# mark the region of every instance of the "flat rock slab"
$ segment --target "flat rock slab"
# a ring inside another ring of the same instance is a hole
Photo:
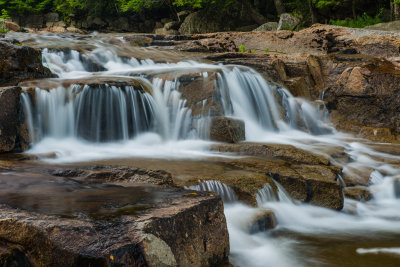
[[[0,192],[0,239],[23,248],[31,264],[42,266],[193,266],[211,266],[226,261],[229,253],[229,239],[223,209],[223,204],[219,196],[212,193],[199,193],[173,188],[166,189],[154,187],[125,187],[101,183],[76,181],[68,178],[23,172],[12,173],[4,171],[0,173]]]

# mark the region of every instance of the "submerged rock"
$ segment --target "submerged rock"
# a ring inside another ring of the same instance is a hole
[[[394,182],[394,191],[396,198],[400,198],[400,179],[396,179]]]
[[[277,223],[277,221],[274,212],[271,210],[263,210],[255,215],[250,221],[249,224],[249,230],[250,234],[254,234],[259,232],[263,232],[267,231],[276,227]]]

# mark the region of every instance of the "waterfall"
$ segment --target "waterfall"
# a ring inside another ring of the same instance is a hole
[[[271,185],[267,183],[263,188],[259,190],[257,194],[256,199],[258,206],[262,206],[262,204],[266,202],[277,201],[277,196],[276,198],[275,193]]]
[[[248,67],[213,65],[191,61],[174,63],[156,63],[151,60],[140,60],[120,56],[113,50],[99,45],[92,51],[77,51],[69,49],[43,49],[43,64],[49,67],[52,72],[58,75],[59,79],[53,79],[51,83],[60,83],[52,89],[46,87],[33,89],[28,86],[22,96],[22,102],[32,140],[37,143],[48,138],[63,139],[70,138],[97,143],[102,142],[129,141],[148,133],[156,134],[164,143],[198,139],[209,140],[212,116],[225,116],[239,119],[245,122],[246,136],[248,141],[259,141],[271,134],[299,130],[318,135],[330,132],[330,127],[325,121],[321,111],[304,99],[294,97],[285,89],[268,82],[259,74]],[[182,91],[193,75],[204,82],[209,79],[210,92],[197,102],[187,103]],[[113,82],[98,82],[96,77],[112,81],[116,79],[128,80],[123,86]],[[181,83],[180,76],[175,74],[180,72],[190,78]],[[209,102],[221,106],[216,115]],[[196,106],[196,116],[192,116],[192,108]],[[69,87],[63,84],[64,80],[68,81]],[[128,85],[133,78],[134,85]],[[87,84],[83,83],[86,79],[90,79]],[[204,150],[205,145],[197,146]]]
[[[276,184],[277,192],[275,193],[272,187],[269,183],[265,184],[265,186],[259,190],[256,196],[257,205],[260,207],[269,202],[274,202],[293,203],[292,199],[288,193],[281,184],[280,184],[274,180],[273,179],[275,186]]]
[[[252,139],[257,139],[257,133],[268,131],[273,132],[277,132],[288,131],[293,129],[305,131],[316,135],[332,133],[333,128],[328,125],[325,120],[325,113],[321,112],[306,100],[304,99],[293,97],[289,91],[276,85],[267,82],[260,74],[249,68],[243,67],[234,67],[231,69],[225,68],[218,80],[222,102],[226,115],[236,116],[246,122],[246,134]]]
[[[199,181],[199,184],[197,185],[186,187],[186,189],[189,189],[199,191],[209,191],[214,192],[221,196],[222,200],[225,202],[232,202],[237,201],[237,198],[235,193],[230,187],[223,183],[217,180],[210,180],[206,181]]]
[[[151,130],[153,126],[154,114],[154,104],[151,96],[147,93],[142,93],[131,86],[119,87],[106,85],[74,85],[66,88],[61,86],[57,88],[47,91],[42,89],[36,88],[33,97],[37,101],[33,104],[31,103],[29,93],[24,91],[23,96],[25,110],[28,115],[29,126],[32,140],[41,139],[45,137],[63,138],[70,137],[82,138],[91,141],[99,142],[102,141],[125,140],[133,137],[142,132]]]

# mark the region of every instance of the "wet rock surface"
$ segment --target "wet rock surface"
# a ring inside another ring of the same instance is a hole
[[[1,107],[0,112],[0,153],[4,152],[8,152],[14,150],[18,144],[19,140],[20,114],[20,101],[21,87],[0,87],[0,103]]]
[[[258,213],[251,219],[249,229],[249,233],[254,234],[260,232],[264,232],[269,230],[275,228],[277,224],[277,221],[274,213],[270,210],[265,210]]]
[[[225,262],[229,254],[229,239],[221,199],[214,194],[156,187],[150,186],[149,180],[153,181],[165,176],[164,172],[147,172],[140,177],[146,176],[146,187],[137,179],[132,180],[132,175],[136,177],[145,171],[113,168],[75,169],[64,168],[52,171],[48,166],[47,174],[38,173],[43,167],[31,165],[29,172],[20,164],[12,171],[0,171],[1,184],[6,184],[9,180],[18,181],[13,187],[2,187],[0,201],[0,239],[7,243],[1,254],[1,260],[15,260],[15,254],[19,262],[36,265],[51,266],[92,265],[100,266],[119,265],[142,266],[212,266]],[[135,186],[122,187],[114,183],[124,179],[126,184],[131,184]],[[106,184],[106,180],[115,184]],[[15,244],[16,248],[7,244]]]
[[[210,126],[210,139],[214,141],[222,142],[227,143],[238,143],[245,140],[245,125],[243,121],[235,119],[224,117],[215,117],[211,119]]]
[[[52,75],[48,69],[42,65],[41,58],[41,51],[28,47],[3,41],[0,41],[0,86],[15,85],[21,81],[31,79],[52,77]]]
[[[348,187],[344,188],[344,193],[345,197],[353,199],[358,201],[362,201],[362,202],[371,200],[373,198],[373,194],[371,192],[367,187],[359,186],[355,186],[353,187]]]

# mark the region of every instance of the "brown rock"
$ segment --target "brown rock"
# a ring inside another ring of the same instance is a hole
[[[43,266],[61,266],[82,265],[105,266],[113,265],[142,266],[213,266],[226,261],[229,253],[229,242],[222,202],[219,197],[199,193],[194,197],[180,197],[138,216],[126,215],[111,222],[103,221],[94,221],[83,218],[79,219],[60,218],[56,216],[39,214],[15,209],[2,205],[0,219],[0,239],[21,245],[30,252],[30,259],[38,265]]]
[[[62,169],[52,172],[52,175],[63,177],[75,178],[79,178],[80,180],[89,181],[105,182],[121,184],[133,186],[156,185],[166,187],[170,187],[174,186],[170,173],[160,170],[155,171],[151,170],[135,168],[119,168],[113,167],[103,166],[101,167],[95,167],[83,169]]]
[[[373,195],[368,188],[369,187],[359,186],[355,186],[353,187],[347,187],[343,190],[345,197],[353,199],[359,201],[368,201],[372,199],[373,197]]]
[[[0,266],[9,267],[19,266],[22,267],[28,267],[32,266],[26,254],[26,252],[23,247],[5,242],[0,242]]]
[[[4,87],[0,89],[0,107],[1,105],[0,114],[0,152],[7,152],[12,151],[15,147],[18,135],[19,119],[19,113],[20,103],[19,105],[21,91],[21,87]]]
[[[210,139],[214,141],[230,143],[237,143],[245,140],[245,126],[243,121],[235,119],[224,117],[215,117],[211,119],[210,128]]]
[[[0,55],[0,86],[14,85],[23,80],[39,78],[52,77],[52,75],[49,70],[42,65],[41,60],[41,51],[28,47],[16,45],[5,42],[0,41],[0,51],[2,51]]]
[[[400,115],[398,107],[400,103],[397,96],[399,89],[398,84],[400,84],[400,68],[392,62],[386,60],[376,59],[372,59],[362,66],[349,68],[342,73],[336,84],[326,90],[326,95],[327,106],[330,110],[337,111],[337,113],[332,112],[332,119],[338,127],[359,134],[364,137],[377,141],[394,142],[399,134],[396,120]]]
[[[284,160],[293,163],[310,164],[314,164],[329,165],[329,159],[324,156],[315,154],[311,152],[297,148],[291,145],[279,144],[250,143],[247,142],[242,144],[220,144],[212,146],[212,150],[223,152],[227,152],[236,153],[242,155],[254,156],[261,157],[271,158]]]
[[[20,31],[21,28],[17,23],[9,21],[4,22],[6,23],[6,27],[8,30],[17,32]]]

